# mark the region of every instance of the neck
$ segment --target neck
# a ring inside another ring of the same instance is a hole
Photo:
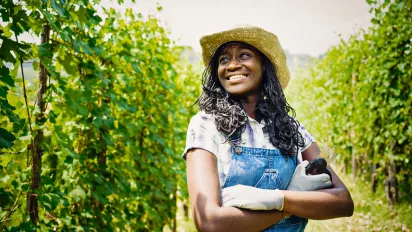
[[[254,95],[244,98],[240,99],[240,102],[247,115],[251,118],[255,119],[255,111],[257,104],[259,96],[260,95]]]

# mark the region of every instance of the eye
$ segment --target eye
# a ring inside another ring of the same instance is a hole
[[[226,56],[221,56],[219,59],[219,63],[224,63],[229,61],[229,58]]]
[[[241,53],[239,57],[242,59],[246,59],[252,56],[251,55],[251,54],[247,52],[242,52],[244,53]]]

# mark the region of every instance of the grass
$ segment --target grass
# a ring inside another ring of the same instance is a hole
[[[400,196],[400,203],[396,205],[392,211],[385,198],[384,191],[380,188],[374,195],[370,190],[370,186],[366,183],[359,180],[355,182],[349,177],[338,170],[337,172],[339,176],[348,188],[351,194],[355,204],[355,211],[352,217],[346,218],[340,218],[328,220],[310,220],[308,225],[305,231],[311,232],[346,231],[360,232],[367,231],[384,231],[393,232],[397,231],[408,232],[412,232],[412,199],[405,196]],[[186,219],[183,216],[183,210],[180,206],[177,215],[177,231],[182,232],[189,232],[196,231],[194,224],[190,218]],[[170,231],[169,229],[164,229],[165,232]]]

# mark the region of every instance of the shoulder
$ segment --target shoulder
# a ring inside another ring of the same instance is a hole
[[[213,115],[205,113],[204,111],[199,111],[197,114],[192,117],[190,121],[189,128],[192,127],[215,127],[215,124]]]
[[[304,139],[309,141],[310,143],[315,142],[315,140],[312,136],[306,129],[304,125],[299,123],[298,131],[301,133]]]
[[[214,122],[214,117],[211,115],[201,111],[192,117],[188,127],[186,141],[186,145],[185,150],[183,154],[183,158],[185,158],[187,151],[193,148],[200,148],[209,151],[217,157],[220,138],[219,133]]]
[[[315,138],[307,131],[304,125],[298,122],[298,120],[294,119],[298,124],[298,131],[302,136],[304,144],[300,149],[301,152],[305,151],[308,147],[309,148],[312,143],[316,142]]]
[[[192,117],[189,125],[188,132],[195,133],[200,131],[203,132],[210,134],[214,134],[218,133],[215,123],[213,115],[207,113],[203,111],[199,111],[197,114]]]
[[[197,114],[192,117],[191,122],[199,122],[206,123],[213,122],[214,124],[214,119],[213,115],[209,114],[207,114],[207,113],[203,111],[199,111]]]
[[[298,131],[302,134],[308,133],[304,125],[297,120],[296,118],[292,117],[293,121],[295,121],[298,125]]]

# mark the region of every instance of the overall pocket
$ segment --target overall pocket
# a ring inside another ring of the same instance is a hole
[[[275,169],[265,169],[264,173],[263,174],[259,180],[254,186],[255,187],[262,189],[279,189],[280,185],[281,185],[278,173],[279,172]]]

